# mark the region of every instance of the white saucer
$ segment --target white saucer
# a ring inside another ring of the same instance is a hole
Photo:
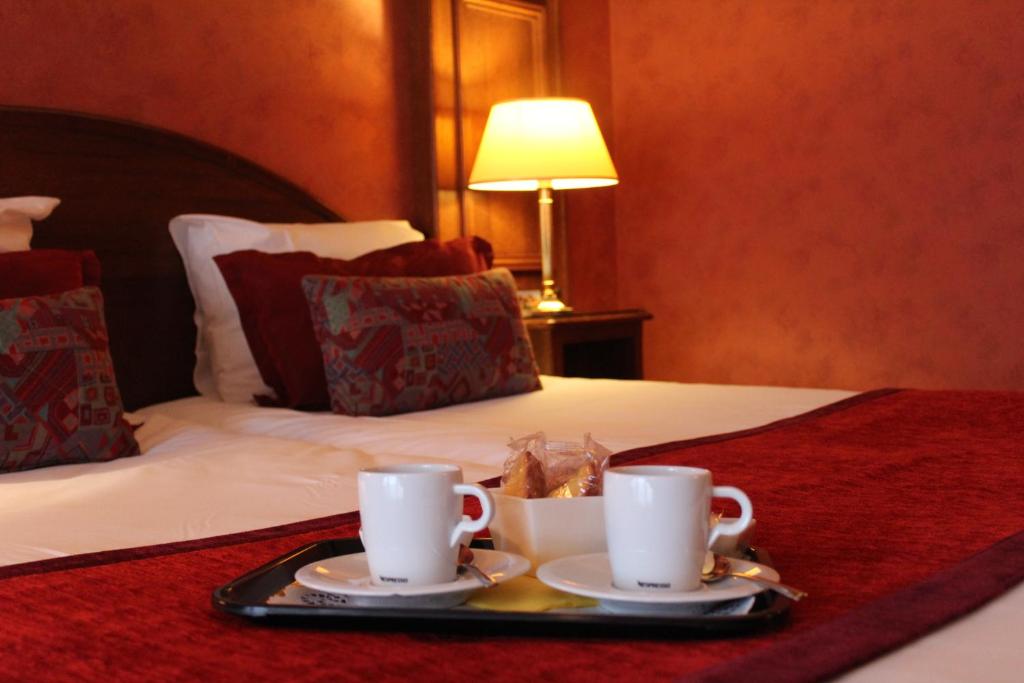
[[[600,600],[603,606],[612,611],[635,611],[642,606],[648,607],[652,610],[678,607],[686,604],[719,602],[749,597],[765,590],[753,581],[732,577],[710,584],[703,584],[698,590],[682,592],[646,592],[621,590],[612,585],[612,575],[607,553],[597,553],[563,558],[546,563],[537,570],[536,577],[549,586],[559,590]],[[738,571],[745,571],[756,567],[764,578],[778,580],[779,574],[772,568],[745,560],[731,559],[733,568]]]
[[[459,575],[455,581],[438,584],[412,586],[376,585],[371,582],[366,554],[359,553],[330,558],[305,565],[296,572],[295,580],[305,587],[344,598],[340,603],[360,607],[444,608],[462,604],[474,590],[482,588],[480,581],[468,573]],[[524,574],[530,567],[529,561],[518,555],[498,551],[473,548],[475,565],[500,583]]]

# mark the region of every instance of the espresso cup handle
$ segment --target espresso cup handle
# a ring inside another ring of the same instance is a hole
[[[747,495],[741,490],[735,487],[727,486],[713,486],[711,496],[734,499],[740,505],[741,513],[738,519],[727,523],[719,521],[709,535],[708,547],[713,546],[718,537],[725,533],[737,535],[746,529],[750,524],[753,518],[753,510],[751,502]]]
[[[465,534],[471,534],[486,528],[493,517],[494,511],[493,499],[485,488],[476,484],[459,483],[453,486],[454,493],[458,495],[467,495],[475,497],[479,500],[482,511],[480,518],[474,519],[463,516],[461,520],[453,529],[450,539],[450,546],[454,548],[459,544],[461,537]]]

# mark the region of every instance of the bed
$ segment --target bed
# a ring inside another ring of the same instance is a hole
[[[541,429],[554,438],[577,440],[588,431],[614,451],[640,454],[660,444],[706,445],[714,434],[749,435],[794,427],[807,414],[827,419],[832,406],[859,406],[854,391],[696,385],[660,382],[543,377],[543,391],[382,418],[345,416],[225,403],[195,394],[193,302],[180,260],[166,229],[169,218],[184,213],[224,214],[268,222],[324,222],[340,218],[291,184],[235,156],[181,136],[132,124],[61,112],[0,107],[0,195],[45,194],[63,198],[61,208],[38,228],[32,246],[95,250],[101,262],[112,355],[125,405],[142,424],[136,433],[144,455],[107,462],[36,469],[0,475],[0,584],[73,575],[79,568],[132,562],[123,549],[165,547],[168,554],[185,554],[201,546],[174,546],[329,518],[336,521],[357,507],[353,475],[361,467],[412,461],[450,461],[461,465],[467,480],[480,481],[499,475],[508,439]],[[1024,588],[1017,586],[983,607],[887,655],[874,659],[885,647],[844,666],[846,680],[1014,680],[1024,662],[1013,627],[1024,605]],[[122,664],[99,658],[66,657],[49,666],[48,676],[106,677]],[[995,397],[955,392],[941,399],[957,406],[995,401],[1010,419],[1018,419],[1020,397],[1009,393]],[[4,660],[38,674],[23,657],[34,640],[7,641]],[[1000,565],[1007,587],[1020,580],[1021,551],[1012,548]],[[771,461],[748,457],[739,464],[753,472],[784,469],[786,453],[772,454]],[[1010,491],[1006,500],[1006,529],[1021,531],[1020,493]],[[44,615],[21,614],[20,629],[48,622]],[[1015,477],[1023,467],[1020,447],[1006,456]],[[592,662],[601,670],[600,644],[589,644]],[[73,633],[46,633],[69,648]],[[402,674],[384,661],[373,674]],[[624,634],[617,646],[647,647]],[[117,624],[105,624],[101,633],[117,639]],[[780,672],[779,678],[800,678],[799,669]],[[251,568],[252,561],[230,567],[237,574]],[[474,643],[446,643],[471,652]],[[714,670],[693,675],[714,680]]]

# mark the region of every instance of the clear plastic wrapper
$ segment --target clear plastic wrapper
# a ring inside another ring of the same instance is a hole
[[[612,452],[592,439],[589,433],[585,434],[582,443],[564,442],[549,442],[542,431],[513,440],[509,444],[510,454],[505,463],[502,479],[503,490],[505,494],[526,498],[558,497],[565,498],[601,495],[603,474]]]

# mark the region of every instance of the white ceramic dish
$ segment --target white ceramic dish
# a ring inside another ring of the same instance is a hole
[[[604,611],[616,614],[634,615],[683,616],[699,616],[703,617],[720,616],[735,616],[749,613],[753,607],[756,596],[718,602],[662,603],[650,603],[609,600],[601,600],[599,608]]]
[[[492,491],[496,512],[489,526],[496,548],[524,556],[531,562],[534,570],[542,564],[561,557],[606,551],[603,497],[557,498],[544,498],[528,499],[503,494],[499,491]]]
[[[629,591],[616,588],[612,583],[612,575],[607,553],[597,553],[563,558],[544,564],[537,571],[537,578],[550,587],[570,593],[598,599],[608,609],[614,611],[635,611],[639,605],[676,607],[683,605],[726,601],[739,599],[755,595],[764,589],[756,583],[738,578],[729,578],[710,584],[703,584],[699,590],[680,592],[655,592]],[[774,569],[754,562],[736,559],[732,560],[734,569],[741,572],[757,567],[765,578],[778,581],[779,575]]]
[[[344,604],[360,607],[445,608],[461,604],[475,591],[482,588],[480,581],[468,573],[459,575],[455,581],[436,584],[413,586],[372,584],[365,552],[330,558],[305,565],[296,572],[295,581],[310,589],[344,597]],[[500,551],[473,549],[475,565],[500,583],[524,574],[531,567],[524,557]]]

